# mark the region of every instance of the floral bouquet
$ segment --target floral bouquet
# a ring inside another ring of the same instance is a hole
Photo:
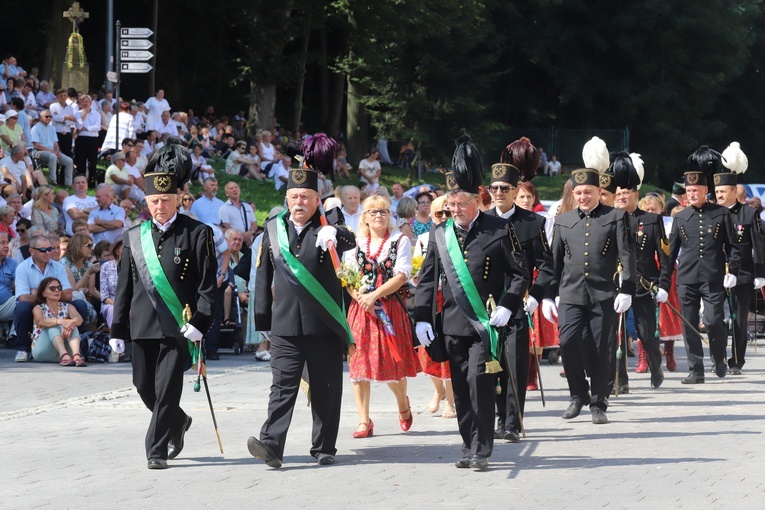
[[[424,256],[420,255],[412,255],[412,263],[411,278],[417,277],[421,269],[424,260]]]
[[[371,274],[364,275],[360,270],[357,264],[343,261],[340,273],[341,286],[358,291],[361,294],[365,294],[374,290],[374,282]],[[380,301],[376,301],[375,315],[382,323],[387,334],[395,336],[395,332],[393,328],[391,320],[385,311]]]

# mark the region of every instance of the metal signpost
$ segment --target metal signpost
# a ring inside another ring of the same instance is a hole
[[[121,21],[116,22],[117,45],[115,73],[108,73],[107,80],[116,83],[116,96],[119,103],[121,73],[142,74],[150,72],[153,67],[147,62],[155,56],[149,50],[154,44],[148,39],[155,33],[148,28],[140,27],[121,28]],[[119,122],[120,109],[118,106],[115,119],[116,127],[116,149],[120,151]]]

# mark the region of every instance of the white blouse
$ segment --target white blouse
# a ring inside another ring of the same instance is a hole
[[[412,247],[411,242],[407,236],[403,236],[400,231],[394,230],[386,241],[377,258],[377,262],[383,262],[388,256],[390,249],[392,243],[398,240],[396,260],[392,269],[393,274],[404,274],[408,280],[410,277],[412,269]],[[354,266],[356,261],[356,255],[359,251],[366,252],[367,244],[367,237],[357,237],[357,250],[350,250],[346,253],[353,257],[353,262]]]

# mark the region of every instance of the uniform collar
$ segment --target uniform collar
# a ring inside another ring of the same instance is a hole
[[[512,208],[505,213],[501,213],[498,208],[495,207],[496,215],[501,218],[506,219],[508,219],[512,217],[516,210],[516,206],[514,204]]]
[[[599,203],[594,208],[587,212],[582,211],[580,208],[576,208],[580,218],[581,219],[585,218],[585,216],[589,216],[591,217],[595,215],[600,209],[603,205]]]
[[[157,221],[153,219],[152,220],[153,225],[160,231],[165,234],[170,228],[177,218],[178,214],[176,212],[170,220],[169,220],[163,225],[162,225]]]
[[[459,225],[458,225],[456,221],[454,223],[455,227],[465,232],[470,232],[471,229],[478,219],[481,213],[479,212],[473,220],[469,224],[467,229],[464,228]]]

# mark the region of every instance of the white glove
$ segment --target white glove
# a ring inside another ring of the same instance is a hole
[[[418,340],[422,346],[427,347],[431,344],[435,336],[432,327],[430,323],[422,321],[416,323],[416,333]]]
[[[754,290],[758,290],[765,286],[765,278],[761,278],[757,277],[754,280]]]
[[[193,342],[199,342],[202,340],[203,334],[195,327],[189,323],[187,323],[182,327],[180,331],[184,337]]]
[[[331,240],[336,246],[336,228],[328,225],[323,227],[318,231],[317,236],[316,247],[320,247],[322,250],[326,251],[328,248],[328,244]]]
[[[663,289],[659,288],[656,293],[655,297],[655,301],[658,303],[663,303],[667,302],[668,298],[668,292]]]
[[[490,319],[490,325],[497,327],[505,326],[511,318],[512,314],[508,308],[502,306],[498,306],[492,313]]]
[[[616,296],[614,303],[614,309],[616,313],[623,313],[629,310],[631,306],[632,302],[632,296],[628,294],[620,293]]]
[[[735,275],[731,274],[726,274],[724,277],[723,284],[724,288],[729,289],[733,288],[735,287],[737,282],[737,278]]]
[[[125,344],[124,340],[115,338],[111,338],[109,341],[109,344],[113,352],[118,353],[123,353],[125,349]]]
[[[542,310],[544,318],[553,324],[554,321],[553,317],[558,318],[558,313],[557,306],[556,302],[551,299],[543,299],[542,306]]]
[[[524,308],[524,311],[528,313],[529,314],[533,314],[536,309],[537,309],[539,305],[538,301],[532,296],[530,294],[527,298]]]

